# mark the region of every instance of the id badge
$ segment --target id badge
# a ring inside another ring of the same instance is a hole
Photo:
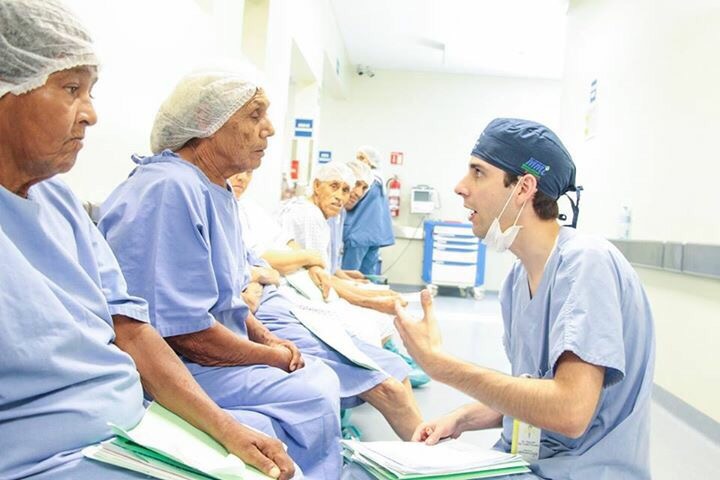
[[[521,421],[517,419],[513,419],[513,426],[511,448],[511,453],[519,455],[525,460],[531,463],[537,461],[539,457],[542,429]],[[524,374],[519,377],[526,378],[533,378],[528,374]]]
[[[539,456],[542,429],[521,421],[517,419],[513,419],[513,428],[511,448],[511,453],[520,455],[525,460],[531,463],[537,461]]]

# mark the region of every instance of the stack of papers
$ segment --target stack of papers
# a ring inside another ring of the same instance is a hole
[[[117,437],[97,445],[85,448],[82,453],[89,458],[164,480],[267,480],[271,478],[250,466],[246,466],[240,458],[227,452],[223,446],[206,434],[194,427],[160,405],[153,402],[138,425],[127,431],[117,426],[110,424]]]
[[[530,472],[527,463],[519,456],[480,447],[456,440],[443,441],[433,446],[428,446],[423,443],[394,441],[378,442],[363,442],[343,440],[343,455],[350,461],[362,467],[375,478],[385,480],[435,479],[460,480],[479,479]]]

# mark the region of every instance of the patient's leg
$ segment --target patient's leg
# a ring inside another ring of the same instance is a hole
[[[405,441],[409,441],[416,428],[423,421],[413,394],[411,386],[406,378],[402,383],[395,379],[391,378],[359,396],[363,399],[374,406],[385,418],[398,436]]]

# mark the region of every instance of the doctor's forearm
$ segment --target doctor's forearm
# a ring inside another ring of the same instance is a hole
[[[502,414],[479,402],[476,402],[471,404],[460,407],[456,412],[458,419],[458,425],[462,431],[469,431],[500,427],[502,424]]]
[[[432,377],[468,394],[495,411],[514,417],[538,427],[560,433],[570,437],[580,436],[585,430],[594,413],[599,396],[599,388],[602,384],[602,376],[598,387],[598,376],[584,379],[585,374],[576,368],[567,372],[569,378],[557,378],[560,374],[554,379],[529,379],[514,377],[492,370],[470,364],[443,354],[429,368]]]

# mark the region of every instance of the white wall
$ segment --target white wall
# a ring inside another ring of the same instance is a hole
[[[440,196],[441,208],[432,216],[446,220],[467,221],[468,212],[463,208],[461,199],[453,193],[454,187],[466,171],[471,150],[477,137],[489,121],[498,116],[513,116],[537,120],[555,128],[559,123],[559,109],[561,94],[559,81],[498,77],[386,71],[378,70],[374,78],[352,75],[347,83],[348,90],[346,99],[325,93],[321,103],[323,128],[319,140],[321,149],[333,151],[333,159],[344,161],[355,157],[357,146],[370,143],[380,151],[384,159],[381,167],[386,176],[397,172],[404,188],[398,224],[417,226],[422,220],[422,216],[409,213],[409,189],[416,184],[426,184],[435,187]],[[422,254],[420,241],[412,241],[399,262],[389,274],[390,281],[411,284],[420,284]],[[487,258],[486,287],[490,290],[498,290],[514,258],[510,253],[501,255],[490,253]],[[399,239],[397,245],[383,252],[384,267],[388,266],[406,246],[407,240]],[[389,151],[404,151],[405,164],[401,167],[389,166]]]
[[[257,50],[262,32],[256,30],[243,37],[245,0],[173,0],[106,2],[87,0],[65,0],[91,32],[103,64],[94,93],[99,120],[89,131],[75,168],[64,177],[80,198],[101,203],[134,167],[129,157],[132,153],[148,154],[150,130],[159,105],[183,75],[195,69],[210,66],[231,66],[242,61],[244,50],[251,61],[264,58]],[[293,43],[298,46],[318,84],[322,83],[326,58],[341,65],[339,77],[333,72],[335,84],[341,85],[350,66],[328,0],[253,0],[247,11],[249,17],[266,19],[264,68],[260,68],[271,103],[269,114],[277,130],[248,194],[263,203],[278,202],[281,172],[288,169],[290,133],[285,127],[291,69],[291,51]],[[243,39],[254,44],[242,46]]]
[[[289,171],[292,131],[288,128],[294,114],[301,114],[307,110],[296,111],[295,96],[289,92],[297,92],[298,88],[290,85],[299,72],[293,72],[293,52],[302,57],[303,66],[302,79],[303,89],[310,83],[321,89],[323,83],[325,58],[329,58],[334,66],[336,60],[340,65],[340,75],[332,74],[336,83],[342,85],[350,68],[342,40],[328,0],[272,0],[269,5],[266,62],[265,72],[271,106],[269,112],[276,131],[275,137],[271,139],[262,167],[257,170],[247,195],[271,209],[280,201],[281,173]],[[318,121],[315,134],[319,133],[321,127]]]
[[[720,4],[715,0],[612,0],[571,2],[569,12],[562,123],[563,138],[578,160],[578,181],[585,186],[583,228],[607,235],[614,235],[621,204],[632,207],[632,238],[720,243],[720,222],[713,221],[715,207],[720,206],[720,189],[714,188],[711,178],[717,167],[717,132],[720,124],[720,67],[717,56],[720,39]],[[597,136],[586,142],[583,137],[584,114],[592,78],[598,80],[599,124]]]
[[[77,164],[65,177],[79,198],[100,202],[124,179],[133,167],[129,155],[136,153],[145,155],[149,153],[149,137],[155,114],[161,102],[170,92],[181,76],[205,64],[209,58],[232,57],[232,36],[224,35],[217,21],[197,3],[191,0],[175,0],[171,2],[144,2],[140,0],[129,0],[122,2],[99,2],[91,0],[66,0],[90,31],[102,61],[99,80],[94,90],[94,103],[98,116],[98,123],[87,131],[85,146],[79,155]],[[242,19],[242,1],[232,5],[225,5],[225,10],[236,11]],[[215,18],[229,18],[226,14]]]
[[[608,236],[615,236],[620,206],[629,205],[632,209],[632,238],[720,244],[720,224],[717,220],[720,192],[713,182],[717,166],[717,134],[720,126],[720,64],[716,59],[720,39],[720,4],[715,0],[601,0],[570,1],[568,24],[567,52],[563,90],[561,135],[578,163],[578,181],[585,186],[580,228]],[[644,270],[640,272],[652,304],[656,322],[658,339],[656,383],[715,419],[720,421],[720,376],[718,372],[720,336],[720,281]],[[598,79],[598,135],[586,142],[582,133],[591,79]]]

